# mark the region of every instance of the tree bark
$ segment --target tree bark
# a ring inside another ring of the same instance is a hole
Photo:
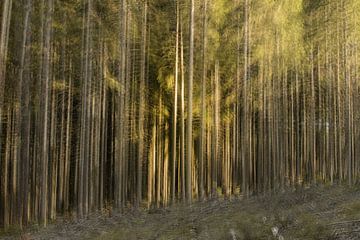
[[[188,110],[187,129],[187,142],[186,161],[187,165],[186,166],[186,185],[187,199],[188,203],[192,203],[192,125],[193,115],[193,86],[194,64],[194,23],[195,25],[194,18],[194,12],[195,8],[194,4],[194,0],[190,0],[190,20],[189,51],[189,65],[188,88],[188,107],[187,112]]]

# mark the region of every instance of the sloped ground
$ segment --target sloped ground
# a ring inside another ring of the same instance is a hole
[[[244,200],[236,199],[228,200],[218,199],[194,204],[190,206],[175,206],[165,209],[146,211],[128,211],[124,213],[102,214],[93,214],[86,219],[73,221],[59,220],[45,229],[38,229],[34,226],[27,230],[20,233],[15,230],[0,234],[4,239],[90,239],[98,240],[103,239],[122,239],[126,240],[137,239],[227,239],[231,240],[272,239],[351,239],[360,239],[360,185],[350,188],[339,186],[314,186],[307,189],[293,190],[289,189],[283,192],[252,197]]]

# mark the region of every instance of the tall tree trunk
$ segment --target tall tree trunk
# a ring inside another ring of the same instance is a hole
[[[64,207],[64,211],[68,211],[69,209],[70,195],[69,190],[70,192],[70,170],[71,148],[71,137],[72,115],[72,75],[71,77],[72,69],[72,65],[70,60],[69,67],[69,76],[68,85],[67,104],[66,111],[67,109],[66,126],[65,149],[64,170]]]
[[[137,172],[137,197],[136,206],[140,205],[142,198],[142,171],[144,159],[143,160],[144,150],[144,113],[145,103],[144,99],[145,83],[146,59],[146,48],[147,40],[146,42],[147,34],[147,1],[145,0],[144,4],[143,15],[142,43],[141,52],[141,69],[140,76],[139,99],[139,119],[138,130],[139,144],[138,149]]]
[[[29,50],[30,44],[30,30],[29,32],[30,15],[32,7],[32,0],[27,0],[25,8],[25,13],[23,29],[22,44],[21,54],[20,61],[20,69],[19,78],[18,89],[20,104],[20,108],[18,114],[18,135],[19,137],[18,158],[20,162],[19,166],[20,176],[20,186],[21,196],[19,196],[19,220],[18,218],[20,224],[26,224],[28,219],[28,186],[30,150],[29,148],[30,138],[30,120],[29,105],[30,97],[29,93],[30,77],[29,70],[30,58],[29,60],[30,54]]]
[[[179,5],[178,0],[175,0],[176,8],[176,31],[175,58],[175,71],[174,76],[175,74],[174,81],[174,101],[173,114],[172,131],[173,129],[172,138],[172,191],[172,202],[176,201],[175,200],[176,184],[176,168],[177,162],[176,164],[177,151],[176,153],[177,147],[177,121],[178,99],[178,88],[179,66],[179,24],[180,19],[179,12]]]
[[[0,48],[0,136],[4,135],[2,129],[3,122],[4,102],[4,93],[5,83],[7,55],[8,49],[7,50],[9,35],[10,23],[11,19],[12,7],[12,0],[3,0],[3,9],[1,23]],[[1,179],[1,187],[0,210],[0,226],[7,228],[9,222],[8,217],[7,200],[8,202],[7,184],[6,186],[8,176],[7,175],[8,160],[7,162],[5,158],[3,160],[2,153],[2,141],[0,141],[0,163],[5,171],[2,173],[0,173]]]
[[[1,121],[3,108],[4,94],[6,66],[6,58],[7,58],[9,34],[10,25],[12,10],[12,0],[4,0],[3,3],[3,8],[1,24],[0,46],[0,123]]]
[[[40,221],[45,225],[47,224],[48,212],[48,172],[49,150],[49,134],[48,130],[49,124],[49,116],[48,118],[49,110],[50,86],[52,86],[51,75],[50,77],[51,54],[51,38],[52,26],[53,4],[53,0],[49,0],[47,3],[47,10],[45,19],[44,32],[44,53],[43,64],[42,83],[43,87],[42,91],[41,104],[43,110],[42,117],[42,122],[43,126],[42,128],[41,145],[42,143],[41,152],[41,185],[40,189],[41,194],[40,211]]]
[[[200,199],[201,201],[204,197],[204,148],[205,142],[206,110],[206,89],[207,67],[207,61],[206,57],[207,45],[207,4],[207,0],[204,0],[203,5],[203,40],[202,59],[203,63],[202,70],[202,80],[201,87],[202,85],[201,98],[201,126],[200,141],[199,146],[200,144],[199,157],[199,167],[200,171],[199,178],[200,185],[199,188],[200,194]]]
[[[192,117],[193,111],[192,107],[193,105],[193,86],[194,64],[194,30],[195,26],[194,17],[194,11],[195,9],[194,4],[194,0],[190,0],[190,24],[189,47],[189,67],[188,90],[188,107],[187,112],[188,110],[187,131],[187,148],[186,155],[187,153],[186,162],[187,162],[186,169],[186,185],[187,199],[188,203],[192,203],[192,145],[192,121],[193,115]]]
[[[89,137],[90,119],[90,109],[91,83],[91,40],[91,24],[92,4],[92,0],[87,0],[86,21],[84,18],[84,25],[86,28],[84,31],[84,40],[85,46],[83,52],[83,72],[82,93],[82,97],[81,126],[80,147],[79,171],[78,194],[78,214],[81,218],[83,215],[87,215],[88,209],[88,194],[89,186],[88,182],[89,166],[89,145],[90,141]]]
[[[182,25],[181,23],[180,37],[181,47],[180,45],[181,53],[181,58],[180,56],[181,64],[181,112],[180,116],[181,120],[180,119],[181,131],[181,181],[181,186],[182,200],[185,201],[186,199],[186,193],[185,186],[186,188],[185,177],[185,80],[184,59],[184,51],[183,36]]]
[[[243,91],[243,117],[242,115],[243,120],[241,125],[242,139],[241,147],[242,155],[241,159],[242,163],[242,192],[248,194],[248,182],[247,161],[249,161],[247,151],[247,144],[248,144],[247,140],[248,132],[247,128],[248,112],[247,89],[248,73],[248,10],[249,0],[244,0],[244,37],[244,68]]]

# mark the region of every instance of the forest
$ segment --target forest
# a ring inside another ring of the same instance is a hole
[[[112,207],[117,209],[132,208],[154,209],[167,207],[179,202],[189,204],[221,196],[229,198],[236,196],[249,197],[290,187],[299,188],[317,184],[345,184],[351,186],[359,182],[360,164],[360,103],[360,62],[358,50],[360,41],[360,1],[356,0],[37,0],[1,0],[0,6],[0,229],[37,223],[44,226],[61,215],[71,214],[81,219],[95,211]]]

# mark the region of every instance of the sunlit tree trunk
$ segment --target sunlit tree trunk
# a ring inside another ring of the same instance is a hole
[[[139,92],[140,90],[139,97],[139,119],[138,130],[139,144],[138,151],[137,174],[137,198],[136,205],[139,206],[142,199],[142,172],[143,164],[144,158],[143,160],[144,144],[144,114],[145,102],[144,98],[145,84],[146,58],[147,30],[147,1],[144,2],[143,19],[142,39],[141,56],[141,64],[140,81]]]
[[[346,149],[347,171],[348,185],[352,186],[352,139],[351,118],[352,120],[351,113],[352,92],[351,79],[351,72],[349,68],[351,60],[351,52],[349,55],[349,48],[348,35],[347,31],[348,27],[346,9],[345,2],[341,0],[342,7],[343,13],[343,33],[344,43],[343,41],[344,47],[344,74],[346,99],[345,102],[346,106],[345,127],[345,133],[346,141],[345,143]]]
[[[194,14],[195,8],[194,4],[194,0],[190,0],[190,19],[189,50],[189,63],[188,90],[188,107],[187,112],[188,110],[187,123],[187,137],[186,166],[186,186],[187,198],[188,204],[192,202],[192,157],[192,134],[193,106],[193,86],[194,64],[194,27],[195,29]]]
[[[174,84],[174,104],[173,108],[172,137],[172,187],[171,185],[172,193],[172,202],[176,201],[175,200],[176,184],[176,167],[177,163],[176,162],[177,154],[176,149],[177,151],[177,122],[178,100],[178,88],[179,66],[179,28],[180,22],[179,24],[180,19],[179,12],[179,4],[177,0],[175,0],[176,4],[176,36],[175,43],[175,63]]]
[[[181,112],[180,116],[181,120],[180,119],[181,135],[181,142],[180,140],[181,146],[181,186],[182,200],[184,201],[186,200],[185,179],[185,80],[184,59],[184,49],[183,38],[182,25],[181,23],[180,39],[181,47],[180,45],[181,55],[180,59],[181,69]]]
[[[202,80],[201,84],[202,88],[201,93],[201,126],[200,141],[199,146],[200,144],[199,157],[199,181],[200,185],[199,187],[200,195],[200,200],[203,200],[204,196],[204,147],[205,143],[206,111],[206,90],[207,68],[207,61],[206,57],[207,43],[207,4],[207,0],[204,0],[203,5],[203,31],[202,35],[203,39],[202,38],[203,43],[202,52]]]
[[[248,141],[248,128],[248,108],[247,93],[248,71],[248,16],[249,0],[244,0],[244,50],[243,48],[244,54],[244,68],[243,85],[242,83],[243,91],[243,110],[242,114],[241,133],[242,134],[241,141],[241,150],[242,172],[242,190],[241,190],[243,194],[248,194],[248,166],[247,162],[249,161],[247,152],[248,146],[247,147]]]

